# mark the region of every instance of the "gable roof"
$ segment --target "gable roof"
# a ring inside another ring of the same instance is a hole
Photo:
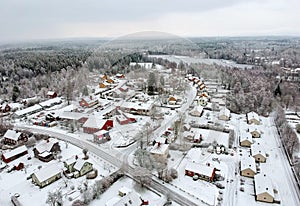
[[[248,120],[254,119],[258,121],[259,121],[259,115],[255,112],[252,111],[252,112],[247,113]]]
[[[89,117],[85,123],[84,122],[83,127],[93,128],[97,128],[101,129],[105,124],[107,121],[108,120],[101,119],[95,116],[97,115],[94,114],[90,116]]]
[[[267,193],[273,197],[274,197],[274,188],[271,179],[265,174],[261,173],[254,176],[255,185],[255,189],[256,195],[262,194],[263,193]]]
[[[74,165],[74,169],[78,171],[80,171],[86,162],[88,163],[88,162],[83,160],[79,158],[80,159],[77,159],[76,163]]]
[[[38,180],[39,182],[43,182],[52,177],[56,175],[62,171],[60,167],[56,164],[53,164],[47,167],[43,168],[36,172],[34,174]]]
[[[24,152],[27,151],[27,147],[24,145],[21,146],[16,148],[10,151],[3,154],[3,157],[6,159],[8,159]]]
[[[260,154],[265,157],[266,157],[266,154],[264,148],[258,143],[254,143],[256,144],[252,144],[251,147],[251,152],[252,156],[254,156]]]
[[[211,166],[208,166],[204,164],[200,164],[192,162],[188,162],[185,168],[185,170],[191,171],[195,173],[201,174],[206,176],[211,177],[215,168]]]
[[[255,159],[251,156],[250,155],[242,158],[241,159],[241,171],[242,171],[246,169],[250,169],[254,172],[256,173],[256,166]]]
[[[39,153],[48,152],[50,152],[54,144],[58,143],[58,140],[57,140],[53,138],[49,138],[48,140],[44,140],[44,141],[39,143],[35,148]]]
[[[224,108],[220,110],[219,116],[222,116],[223,115],[227,117],[230,117],[230,110],[225,107]]]
[[[240,137],[240,142],[249,141],[252,145],[253,141],[251,133],[247,132],[242,132],[241,136]]]
[[[151,148],[150,153],[155,154],[165,154],[165,153],[168,149],[169,144],[168,146],[168,144],[163,144],[157,143]]]
[[[19,138],[21,134],[21,132],[17,132],[13,130],[7,130],[3,137],[9,139],[11,139],[17,141]]]

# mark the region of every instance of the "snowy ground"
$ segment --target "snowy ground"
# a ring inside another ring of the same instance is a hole
[[[72,201],[67,200],[70,196],[74,199],[78,198],[80,195],[79,191],[77,190],[78,186],[82,185],[86,180],[85,176],[75,179],[66,179],[62,174],[62,178],[51,184],[41,189],[33,184],[32,185],[31,179],[27,180],[26,178],[33,172],[37,170],[40,165],[43,168],[48,166],[46,165],[56,164],[60,165],[63,169],[63,161],[68,158],[77,155],[81,158],[83,156],[82,149],[76,147],[71,144],[68,144],[66,149],[66,142],[60,141],[62,159],[61,161],[53,160],[47,163],[42,162],[34,157],[33,153],[30,148],[28,156],[32,156],[31,160],[27,160],[27,155],[12,162],[18,162],[22,159],[25,164],[26,170],[24,169],[20,171],[14,171],[8,174],[5,170],[0,173],[0,205],[12,205],[10,197],[16,193],[20,194],[20,197],[18,198],[22,205],[27,206],[35,206],[46,205],[46,201],[48,192],[52,192],[56,189],[61,188],[63,195],[64,205],[71,205]],[[93,180],[88,180],[89,184],[97,180],[98,180],[116,170],[113,166],[106,162],[101,159],[97,158],[91,153],[89,155],[90,157],[88,161],[92,162],[94,168],[98,170],[98,177]],[[75,188],[73,191],[71,188],[73,185]]]

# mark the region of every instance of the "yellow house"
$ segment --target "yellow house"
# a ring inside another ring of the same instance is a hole
[[[107,83],[112,84],[114,83],[114,80],[113,80],[110,78],[106,80]]]
[[[163,144],[159,142],[157,143],[156,143],[150,151],[150,152],[154,157],[155,158],[167,158],[167,157],[169,153],[168,144]]]
[[[250,147],[253,142],[251,133],[245,132],[241,134],[240,139],[240,146],[245,147]]]
[[[32,182],[37,185],[41,188],[46,186],[52,183],[61,178],[61,168],[58,167],[57,164],[54,164],[48,167],[44,168],[43,168],[36,172],[32,174]]]
[[[261,137],[261,133],[254,125],[251,125],[250,129],[249,127],[249,131],[254,138],[260,138]]]
[[[249,177],[253,178],[257,171],[256,172],[256,168],[255,159],[251,156],[249,154],[249,156],[242,158],[240,164],[240,172],[241,176]]]
[[[257,162],[265,163],[267,158],[266,154],[263,148],[258,144],[252,144],[251,147],[251,154],[255,159],[256,163]]]
[[[106,88],[106,85],[104,83],[100,83],[99,86],[99,88]]]
[[[248,124],[254,124],[259,125],[260,123],[259,115],[257,113],[253,112],[248,112],[246,116],[247,116],[247,120]]]
[[[275,196],[275,192],[277,192],[274,188],[272,183],[270,179],[264,174],[258,174],[254,176],[255,193],[255,197],[257,201],[265,202],[269,203],[273,203],[274,201]]]

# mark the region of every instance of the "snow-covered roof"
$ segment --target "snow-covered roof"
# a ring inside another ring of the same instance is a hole
[[[210,166],[204,165],[206,164],[201,164],[190,162],[188,162],[185,168],[185,170],[191,171],[195,173],[201,174],[206,176],[211,177],[215,168]]]
[[[262,194],[263,193],[267,193],[274,197],[274,188],[271,179],[265,174],[261,173],[254,176],[255,188],[256,195]]]
[[[76,163],[74,165],[74,169],[78,171],[80,171],[85,163],[86,161],[83,160],[79,158],[80,159],[77,159]]]
[[[27,151],[27,147],[24,145],[21,146],[16,148],[10,151],[3,154],[3,156],[6,158],[4,159],[8,159],[24,152]]]
[[[225,107],[221,109],[219,115],[219,116],[223,116],[223,115],[227,117],[230,117],[230,110]]]
[[[128,119],[123,115],[117,115],[116,117],[118,121],[126,121]]]
[[[40,103],[39,102],[40,106],[45,107],[49,107],[55,104],[58,104],[62,102],[62,99],[59,97],[55,97],[57,98],[50,99]]]
[[[23,110],[19,110],[14,113],[18,116],[22,116],[25,115],[29,113],[36,112],[42,110],[42,107],[40,105],[36,104],[32,106],[24,109]]]
[[[258,121],[259,121],[259,115],[255,112],[252,111],[252,112],[247,113],[248,120],[254,119]]]
[[[101,119],[97,117],[94,114],[90,116],[89,117],[85,123],[84,122],[83,127],[94,128],[102,128],[105,124],[107,121],[108,120]]]
[[[48,140],[45,140],[41,142],[35,147],[39,153],[47,152],[51,152],[50,151],[52,148],[54,144],[58,143],[58,140],[53,138],[49,138]]]
[[[75,112],[70,112],[67,111],[63,112],[58,116],[63,119],[78,120],[85,117],[88,117],[87,114]]]
[[[252,156],[248,155],[250,156],[246,156],[242,158],[241,159],[241,171],[242,171],[249,168],[250,169],[256,173],[256,167],[255,160]]]
[[[94,134],[94,135],[99,136],[99,135],[103,135],[109,132],[110,131],[105,130],[101,130],[95,133]]]
[[[123,112],[123,114],[126,118],[130,119],[134,119],[137,117],[135,115],[128,113]]]
[[[34,174],[38,180],[39,182],[43,182],[52,177],[56,175],[62,171],[60,167],[56,164],[53,164],[47,167],[43,168],[36,172]]]
[[[121,189],[120,187],[119,192],[129,194],[132,190],[129,188],[125,186],[121,187]]]
[[[129,66],[133,67],[137,65],[144,68],[149,69],[151,69],[153,65],[153,63],[144,63],[130,62],[130,65]]]
[[[21,134],[21,132],[17,132],[13,130],[7,130],[3,137],[9,139],[11,139],[17,141],[19,138]]]
[[[161,144],[165,144],[166,140],[166,138],[162,137],[156,137],[155,140],[156,142],[160,142]]]
[[[249,141],[251,143],[253,143],[253,141],[251,133],[247,132],[242,132],[240,138],[240,142]]]
[[[203,111],[203,107],[201,106],[196,106],[190,113],[190,114],[195,115],[200,115]]]
[[[250,133],[255,132],[259,132],[257,133],[261,134],[261,132],[258,128],[257,125],[252,125],[254,124],[250,125],[249,126],[249,131]]]
[[[67,165],[70,165],[76,162],[76,160],[75,156],[73,156],[69,158],[64,161]]]
[[[48,90],[47,95],[51,96],[55,94],[55,92],[53,91],[49,91]]]
[[[252,156],[259,154],[260,154],[265,157],[266,157],[266,154],[264,149],[259,143],[255,143],[251,145],[251,152]]]
[[[168,146],[170,145],[166,144],[161,144],[157,143],[151,148],[150,153],[155,154],[165,154],[168,149]]]
[[[125,108],[139,110],[150,110],[152,106],[152,102],[150,103],[149,101],[145,103],[139,102],[120,102],[119,104],[121,108]]]

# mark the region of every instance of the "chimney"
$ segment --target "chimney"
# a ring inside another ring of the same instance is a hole
[[[160,147],[161,143],[159,142],[157,142],[157,147]]]
[[[91,101],[93,99],[91,95],[90,98]]]

